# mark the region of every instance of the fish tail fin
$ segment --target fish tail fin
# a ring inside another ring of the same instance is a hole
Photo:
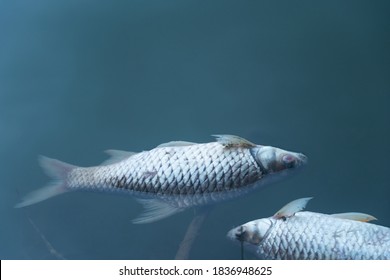
[[[39,162],[41,166],[47,175],[54,179],[51,183],[44,187],[34,191],[26,195],[22,200],[22,201],[15,205],[15,208],[19,208],[31,205],[66,192],[68,191],[66,183],[66,179],[70,171],[77,167],[76,166],[65,163],[55,159],[47,158],[49,157],[39,156]]]

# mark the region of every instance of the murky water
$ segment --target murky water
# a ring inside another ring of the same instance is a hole
[[[89,193],[69,193],[24,209],[13,209],[21,196],[46,184],[49,180],[37,164],[37,156],[41,154],[81,166],[97,165],[106,158],[102,151],[109,149],[141,151],[171,140],[202,142],[213,141],[211,134],[237,134],[259,144],[266,144],[304,153],[309,157],[309,165],[297,175],[272,185],[247,197],[217,205],[204,222],[190,254],[192,259],[240,259],[240,249],[225,238],[227,231],[243,222],[271,215],[287,202],[300,197],[314,196],[307,209],[327,213],[357,211],[372,214],[378,218],[377,224],[390,226],[390,186],[389,182],[390,136],[390,75],[389,4],[385,1],[357,1],[349,2],[329,1],[321,3],[303,2],[223,1],[63,1],[59,3],[40,1],[1,1],[0,7],[0,171],[2,179],[0,201],[0,259],[173,259],[189,224],[196,213],[190,210],[153,224],[135,225],[130,222],[143,210],[132,197]]]

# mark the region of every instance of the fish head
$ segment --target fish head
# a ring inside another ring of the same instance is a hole
[[[262,219],[254,220],[237,227],[229,231],[227,235],[227,238],[233,241],[243,242],[246,246],[253,249],[257,247],[263,240],[267,235],[273,225],[271,218],[264,218]]]
[[[257,162],[267,174],[278,173],[285,173],[305,165],[307,162],[307,158],[304,154],[300,153],[292,152],[288,151],[278,148],[270,146],[259,146],[255,148],[254,155],[255,159]]]

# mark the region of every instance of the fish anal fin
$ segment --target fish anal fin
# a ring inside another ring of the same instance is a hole
[[[346,212],[348,213],[343,213],[331,214],[332,217],[340,218],[342,219],[346,219],[363,222],[367,222],[375,220],[378,220],[373,216],[368,214],[356,212]]]
[[[189,146],[197,144],[197,143],[185,141],[169,141],[171,142],[163,143],[157,146],[157,148],[168,147],[174,147],[185,146]]]
[[[306,206],[310,199],[311,201],[312,197],[308,197],[306,198],[301,198],[290,202],[284,206],[278,211],[275,213],[273,217],[276,219],[284,219],[292,216],[296,213],[303,210]]]
[[[116,163],[126,159],[138,153],[135,152],[123,151],[121,150],[109,149],[104,152],[110,156],[110,158],[104,161],[101,165],[107,165]]]
[[[216,137],[216,141],[221,144],[227,148],[238,147],[247,148],[251,148],[256,146],[257,145],[241,137],[233,135],[211,135],[215,137]]]
[[[137,199],[137,201],[141,203],[144,207],[144,211],[140,216],[133,220],[133,223],[137,224],[141,224],[154,222],[165,218],[175,214],[184,210],[185,209],[175,207],[170,205],[169,204],[157,199]]]

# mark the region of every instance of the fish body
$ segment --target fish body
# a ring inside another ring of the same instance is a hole
[[[275,215],[271,217],[255,220],[242,225],[232,230],[228,234],[228,238],[241,242],[260,259],[299,260],[335,260],[390,259],[390,228],[378,225],[361,222],[374,219],[373,217],[365,214],[355,213],[344,215],[339,214],[335,215],[330,215],[312,212],[304,211],[286,217]]]
[[[138,153],[111,151],[114,158],[102,165],[91,167],[77,167],[53,159],[41,158],[41,164],[49,175],[57,179],[55,183],[33,193],[20,203],[18,207],[30,205],[60,193],[80,190],[127,193],[140,199],[147,209],[147,213],[136,222],[149,222],[165,217],[192,206],[198,206],[210,204],[245,194],[256,186],[262,185],[268,179],[295,169],[306,162],[306,157],[302,154],[285,151],[274,147],[257,145],[239,137],[228,135],[217,136],[217,142],[200,144],[178,141],[163,144],[151,150]]]
[[[242,187],[247,186],[262,179],[265,175],[257,164],[249,149],[243,148],[225,149],[218,143],[209,143],[188,146],[170,147],[163,147],[136,154],[120,162],[108,165],[88,168],[77,168],[71,171],[68,177],[68,188],[76,190],[81,189],[88,190],[93,189],[105,191],[114,191],[127,192],[139,197],[174,197],[199,195],[216,194],[226,192],[233,192]],[[185,206],[186,202],[182,200],[182,204],[178,207]],[[204,204],[194,201],[189,204]],[[210,200],[215,199],[210,196]]]

